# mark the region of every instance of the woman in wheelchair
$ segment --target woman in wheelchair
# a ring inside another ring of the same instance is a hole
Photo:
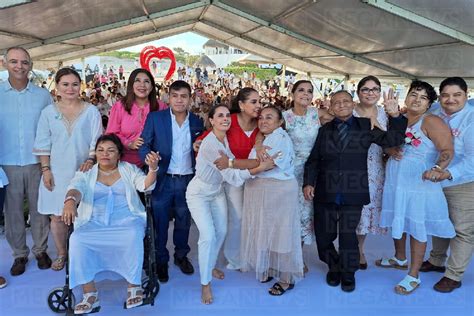
[[[146,211],[138,196],[137,190],[141,192],[153,190],[155,185],[158,167],[159,155],[153,152],[147,155],[145,162],[150,168],[147,176],[137,167],[128,163],[119,161],[123,151],[123,146],[117,136],[113,134],[100,136],[97,142],[95,150],[98,163],[88,172],[77,172],[70,184],[66,195],[62,218],[67,225],[74,223],[74,231],[71,235],[69,242],[69,253],[70,289],[81,284],[83,289],[83,300],[75,306],[74,314],[84,314],[96,312],[100,309],[100,303],[94,281],[96,274],[103,271],[112,271],[124,277],[128,281],[126,308],[140,306],[143,302],[143,290],[141,286],[142,267],[144,254],[143,245],[146,221]]]

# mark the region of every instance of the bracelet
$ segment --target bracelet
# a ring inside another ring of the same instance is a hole
[[[434,169],[442,171],[444,169],[442,168],[437,164],[436,164],[430,169],[432,170],[436,170]]]
[[[86,159],[86,162],[89,161],[93,164],[95,164],[95,162],[96,162],[94,158],[90,157]]]
[[[43,166],[45,167],[41,167],[41,172],[50,171],[50,167],[48,166]]]
[[[228,161],[228,168],[231,168],[231,170],[234,166],[234,159],[230,158]]]
[[[71,196],[67,196],[64,201],[64,205],[67,201],[72,200],[74,201],[77,206],[78,202],[76,198],[77,197]]]
[[[149,166],[149,171],[153,172],[157,172],[159,168],[157,165],[156,169],[154,169],[150,167]]]
[[[444,171],[449,173],[450,176],[449,177],[447,180],[452,181],[453,179],[451,172],[447,169],[444,170]]]
[[[44,168],[50,169],[50,165],[42,165],[41,168],[41,170],[46,169]]]

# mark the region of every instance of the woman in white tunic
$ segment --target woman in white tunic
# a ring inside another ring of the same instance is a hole
[[[77,170],[86,171],[90,169],[94,162],[94,149],[96,140],[102,133],[101,117],[94,105],[80,101],[80,86],[81,78],[75,70],[68,68],[62,68],[57,73],[55,78],[57,93],[60,97],[58,103],[50,105],[43,109],[39,121],[33,150],[33,154],[39,156],[41,164],[42,178],[40,184],[38,202],[38,212],[45,215],[51,215],[51,229],[57,250],[57,257],[53,262],[51,268],[55,270],[61,270],[64,266],[66,258],[66,245],[67,227],[60,220],[66,188]]]
[[[209,111],[209,121],[212,127],[212,132],[202,141],[196,161],[196,174],[189,184],[186,193],[186,198],[189,209],[199,231],[198,253],[202,290],[201,299],[203,304],[211,304],[213,299],[210,284],[212,277],[223,279],[225,274],[220,270],[215,268],[218,254],[226,236],[227,228],[227,202],[223,184],[225,182],[234,186],[240,186],[254,174],[273,167],[273,162],[269,160],[261,163],[255,160],[255,168],[242,170],[227,168],[220,170],[216,167],[215,162],[221,155],[226,155],[230,160],[230,168],[234,157],[229,147],[226,134],[231,124],[231,117],[229,109],[223,105],[217,105]]]
[[[70,283],[71,289],[81,284],[83,288],[83,299],[75,308],[75,314],[84,314],[100,310],[100,304],[94,281],[97,274],[103,271],[112,271],[124,277],[128,283],[128,297],[126,303],[127,309],[143,304],[143,291],[140,285],[144,252],[143,247],[143,241],[146,222],[146,213],[136,190],[142,192],[154,189],[159,158],[158,154],[152,152],[147,155],[145,162],[149,167],[149,171],[146,177],[138,167],[119,160],[123,152],[123,146],[117,136],[112,133],[101,137],[97,140],[96,153],[98,164],[87,172],[77,172],[69,186],[64,203],[63,220],[69,226],[73,221],[75,228],[70,237],[69,259]]]

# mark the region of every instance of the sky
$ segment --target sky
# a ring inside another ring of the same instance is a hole
[[[152,45],[156,47],[163,46],[167,47],[171,49],[178,47],[182,48],[187,52],[193,55],[196,55],[204,52],[203,44],[209,39],[203,36],[190,32],[180,34],[176,35],[162,39],[122,49],[121,51],[139,52],[146,46]]]

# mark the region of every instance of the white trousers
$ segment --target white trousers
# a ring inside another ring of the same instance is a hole
[[[242,215],[244,192],[244,185],[238,187],[225,183],[224,186],[227,202],[228,216],[228,228],[224,246],[224,256],[228,262],[227,269],[233,270],[237,270],[241,268],[240,259],[241,229]]]
[[[212,279],[212,271],[215,267],[219,252],[223,244],[226,235],[227,227],[227,204],[226,199],[222,185],[210,185],[194,177],[190,182],[187,188],[186,195],[187,204],[193,219],[199,231],[198,250],[198,256],[201,284],[205,285],[209,284]]]

